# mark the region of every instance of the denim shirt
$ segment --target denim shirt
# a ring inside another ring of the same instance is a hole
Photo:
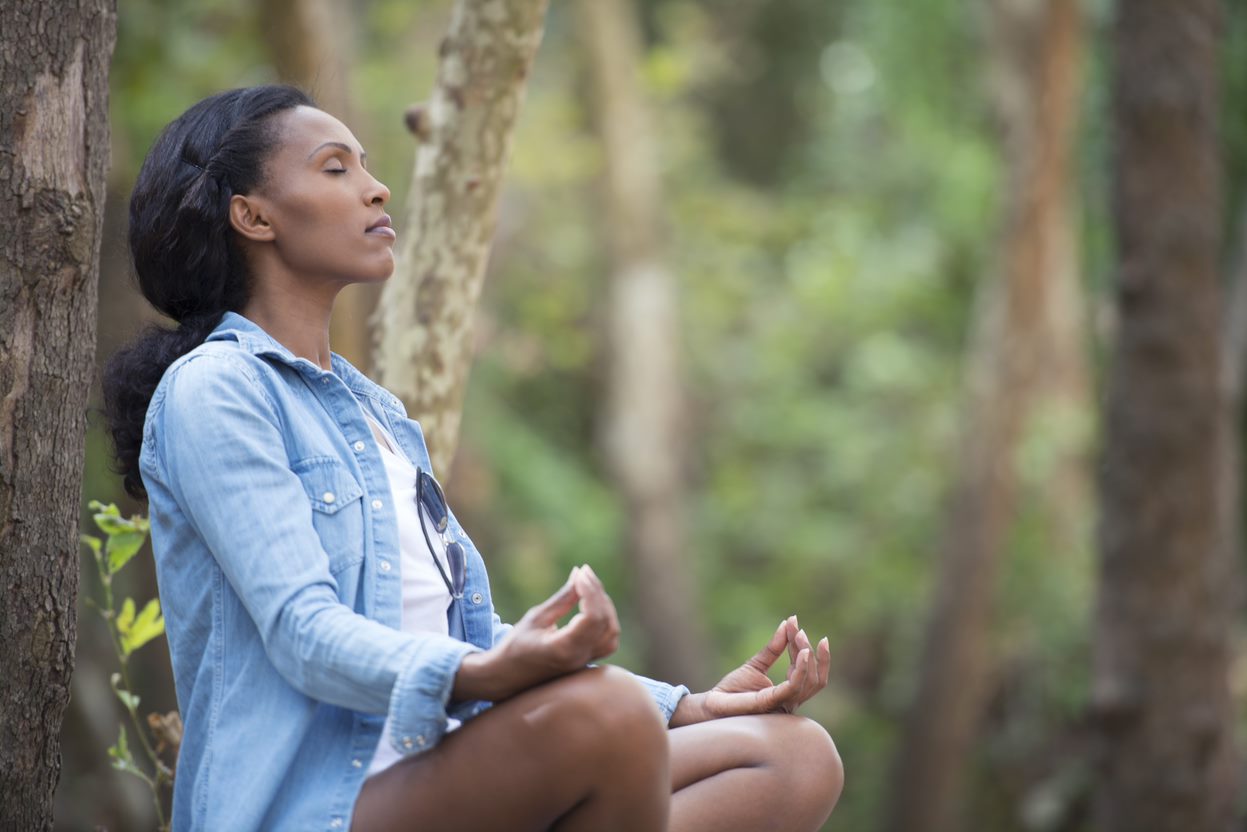
[[[174,790],[174,830],[345,830],[387,716],[391,719],[390,743],[405,756],[434,748],[445,733],[448,716],[467,721],[489,706],[483,702],[449,702],[455,676],[464,654],[491,647],[510,628],[494,613],[484,561],[452,514],[449,532],[467,551],[465,596],[450,607],[450,636],[400,633],[401,590],[399,534],[385,466],[361,407],[389,429],[413,464],[431,469],[419,424],[407,418],[401,402],[334,353],[331,373],[292,353],[247,318],[229,311],[204,343],[170,365],[155,390],[146,415],[139,467],[149,496],[152,541],[179,706],[185,727]],[[687,690],[641,678],[667,721]]]

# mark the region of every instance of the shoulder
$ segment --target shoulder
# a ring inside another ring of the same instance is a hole
[[[266,400],[270,407],[275,407],[271,393],[271,372],[265,362],[233,342],[213,341],[204,343],[174,361],[165,372],[153,395],[149,411],[167,406],[172,403],[200,406],[210,405],[214,399],[213,394],[229,394],[229,399],[249,391]]]
[[[280,426],[282,421],[273,388],[272,374],[265,362],[232,342],[213,341],[202,344],[174,361],[164,373],[154,392],[145,417],[144,444],[155,444],[156,433],[189,424],[220,430],[227,429],[230,419],[258,417]]]

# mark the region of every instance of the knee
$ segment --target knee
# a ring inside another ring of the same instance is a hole
[[[651,754],[666,753],[666,728],[656,704],[641,683],[624,671],[611,667],[598,667],[579,672],[564,679],[560,693],[559,719],[571,730],[592,737],[594,744],[607,750],[621,748]]]
[[[829,816],[842,791],[844,783],[844,770],[842,761],[834,742],[826,730],[818,722],[796,716],[783,718],[782,741],[778,744],[785,771],[785,779],[793,788],[793,796],[807,806],[810,813],[824,819]]]

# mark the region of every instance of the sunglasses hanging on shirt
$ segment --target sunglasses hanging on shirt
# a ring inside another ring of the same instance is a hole
[[[418,469],[417,486],[417,509],[427,514],[430,523],[439,535],[443,544],[450,570],[449,577],[443,567],[429,538],[426,525],[421,518],[420,527],[431,556],[452,597],[457,600],[462,598],[466,579],[466,559],[463,545],[449,537],[449,510],[441,487],[433,477],[422,469]]]

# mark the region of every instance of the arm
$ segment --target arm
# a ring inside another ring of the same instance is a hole
[[[308,498],[287,454],[278,412],[243,358],[209,353],[197,356],[176,368],[152,417],[155,450],[163,464],[149,474],[163,477],[186,516],[200,534],[254,622],[273,666],[294,688],[317,700],[363,712],[390,715],[396,736],[435,738],[445,729],[445,705],[462,658],[476,648],[448,637],[404,634],[361,616],[339,601],[327,555],[314,528]]]

